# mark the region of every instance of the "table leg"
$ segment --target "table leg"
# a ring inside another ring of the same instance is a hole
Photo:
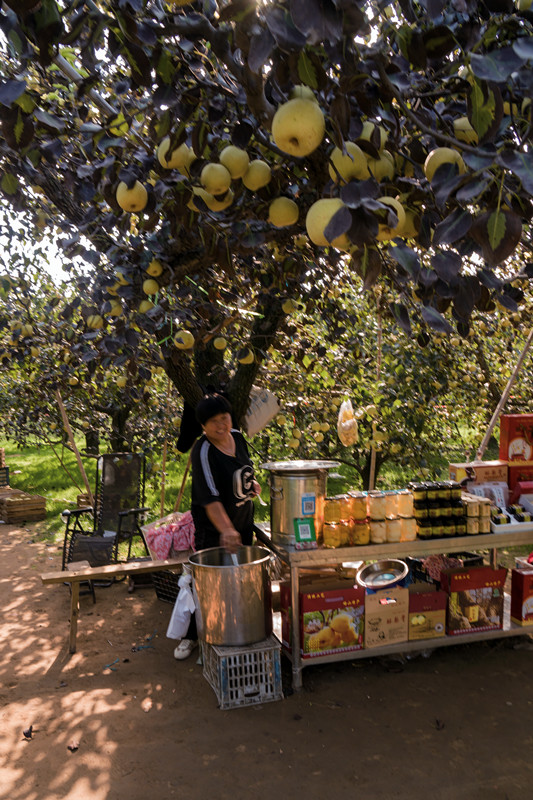
[[[299,591],[299,572],[297,567],[291,567],[291,606],[292,626],[291,637],[292,659],[292,687],[295,692],[302,688],[302,659],[301,655],[300,626]]]
[[[69,645],[69,651],[71,654],[76,652],[76,646],[77,626],[79,614],[79,596],[80,582],[76,580],[71,583],[71,607],[70,622]]]

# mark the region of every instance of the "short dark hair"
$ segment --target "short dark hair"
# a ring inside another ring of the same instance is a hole
[[[232,408],[230,402],[222,395],[218,393],[211,393],[205,395],[198,403],[195,410],[197,420],[202,426],[211,418],[222,413],[227,413],[232,414]]]

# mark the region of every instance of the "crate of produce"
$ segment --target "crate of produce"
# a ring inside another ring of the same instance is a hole
[[[203,674],[217,696],[220,708],[224,710],[265,703],[283,699],[280,650],[281,646],[277,638],[272,635],[264,641],[244,647],[225,647],[202,643],[203,661]]]
[[[0,494],[0,518],[7,523],[12,523],[41,520],[46,517],[46,499],[38,495],[31,495],[15,490],[11,490],[11,492]]]
[[[3,465],[0,468],[0,487],[9,487],[9,468]]]

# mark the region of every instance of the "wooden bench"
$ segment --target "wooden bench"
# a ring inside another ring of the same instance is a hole
[[[123,563],[111,564],[99,567],[90,567],[87,562],[71,562],[67,571],[55,571],[42,574],[41,579],[44,584],[70,583],[71,587],[71,607],[69,641],[69,653],[76,653],[77,626],[79,614],[79,591],[81,582],[109,578],[120,575],[130,575],[167,570],[175,571],[183,564],[187,562],[190,554],[187,550],[175,557],[164,560],[154,560],[134,561]]]

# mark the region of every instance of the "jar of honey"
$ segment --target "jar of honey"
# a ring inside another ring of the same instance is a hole
[[[340,546],[341,538],[340,524],[333,522],[325,522],[323,526],[323,546],[329,548],[336,548]]]
[[[351,545],[367,545],[370,540],[370,525],[368,520],[352,520],[350,531]]]
[[[341,518],[341,510],[340,501],[338,497],[326,497],[324,505],[324,523],[336,523],[340,522]]]
[[[370,542],[378,544],[386,543],[387,539],[386,519],[370,519]]]
[[[414,541],[417,537],[417,523],[415,518],[411,516],[412,517],[401,517],[401,541]]]
[[[400,518],[397,517],[393,518],[386,518],[386,542],[400,542],[401,538],[401,523]]]
[[[376,491],[369,491],[367,497],[368,516],[373,520],[384,520],[386,516],[386,496],[384,492]]]
[[[406,490],[402,490],[397,493],[397,506],[399,515],[405,517],[412,517],[413,515],[414,500],[413,495],[410,491]]]
[[[362,492],[351,491],[349,494],[351,502],[350,507],[352,519],[363,520],[367,518],[367,495]]]

